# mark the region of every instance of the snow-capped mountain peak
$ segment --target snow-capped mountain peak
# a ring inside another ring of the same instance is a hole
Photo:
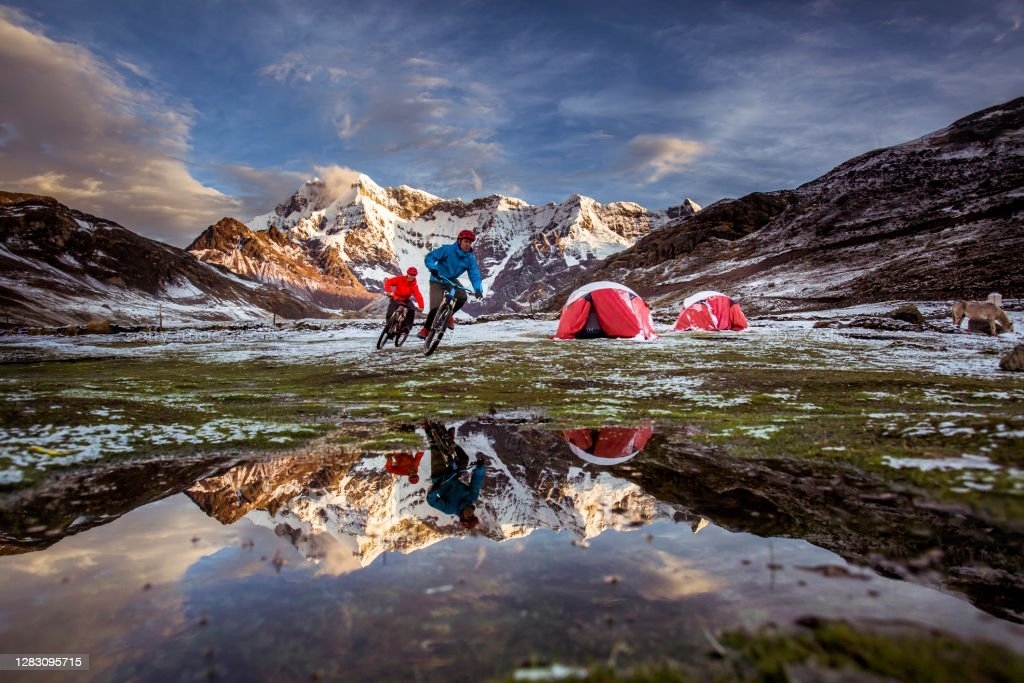
[[[696,205],[675,207],[675,211],[650,211],[629,201],[604,205],[576,193],[559,205],[532,206],[520,199],[494,195],[469,201],[448,200],[405,185],[383,188],[364,174],[358,174],[345,186],[318,178],[311,179],[271,213],[255,217],[246,224],[252,241],[274,229],[287,236],[291,247],[262,252],[263,257],[275,260],[275,264],[244,262],[231,251],[243,248],[224,240],[225,250],[216,251],[197,243],[188,248],[198,258],[228,267],[236,272],[299,293],[323,304],[326,299],[318,290],[310,265],[326,257],[342,275],[343,285],[363,290],[360,296],[348,302],[363,304],[381,290],[383,281],[413,265],[421,268],[421,287],[425,292],[428,275],[422,265],[426,253],[454,239],[461,230],[472,230],[479,238],[473,246],[482,272],[487,297],[482,304],[470,304],[467,313],[519,310],[563,285],[590,264],[631,246],[638,238],[664,224],[673,215],[692,214]],[[304,273],[290,282],[286,273]],[[324,286],[337,287],[340,283],[327,281]]]

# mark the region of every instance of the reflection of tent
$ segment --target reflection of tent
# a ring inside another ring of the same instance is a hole
[[[738,331],[748,328],[747,320],[739,305],[723,294],[715,291],[703,291],[687,298],[683,303],[682,309],[674,327],[674,331],[701,330],[727,330]]]
[[[555,339],[582,339],[604,337],[650,339],[658,336],[654,331],[649,308],[642,298],[630,289],[620,284],[604,281],[589,284],[579,288],[569,296],[563,307]]]
[[[593,464],[608,466],[618,464],[630,459],[643,449],[652,435],[652,427],[648,424],[636,428],[621,427],[581,428],[564,431],[564,435],[572,452],[584,460]]]

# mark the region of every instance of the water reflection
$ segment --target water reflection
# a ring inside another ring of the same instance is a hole
[[[430,506],[446,514],[455,515],[462,526],[468,529],[476,527],[479,522],[476,512],[476,504],[484,479],[486,464],[483,454],[478,452],[471,468],[468,454],[455,441],[455,427],[446,428],[444,423],[429,420],[424,426],[431,449],[430,472],[430,487],[427,494],[427,501]]]
[[[418,469],[421,461],[424,455],[424,451],[418,451],[414,454],[406,452],[400,452],[390,453],[386,455],[386,460],[385,469],[397,477],[406,476],[410,484],[417,484],[419,481]]]
[[[633,428],[628,427],[608,426],[572,429],[564,431],[564,436],[568,443],[571,451],[577,456],[586,461],[599,466],[608,466],[620,464],[634,457],[645,447],[653,432],[653,426],[649,422]]]
[[[934,586],[957,589],[968,565],[980,576],[979,557],[992,563],[992,571],[1020,574],[1010,528],[962,515],[954,517],[920,499],[905,502],[869,474],[726,458],[687,442],[684,430],[646,426],[561,432],[485,421],[430,422],[415,427],[424,449],[404,453],[322,449],[279,457],[232,461],[160,460],[76,477],[70,473],[44,488],[6,495],[0,508],[0,639],[11,652],[89,652],[93,669],[79,680],[250,679],[450,680],[457,671],[503,677],[525,658],[554,655],[578,663],[604,659],[628,646],[630,661],[705,656],[704,630],[789,622],[807,614],[851,619],[900,620],[1020,646],[1024,629],[1011,621],[1020,604],[1011,589],[996,599],[964,591],[999,619]],[[468,500],[479,525],[459,523]],[[443,484],[457,481],[460,487],[442,495]],[[390,643],[386,656],[374,648],[378,642]],[[929,557],[925,564],[902,561],[907,558]]]

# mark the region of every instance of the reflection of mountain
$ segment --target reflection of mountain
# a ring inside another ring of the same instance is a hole
[[[1014,621],[1020,620],[1024,585],[1020,531],[1009,525],[926,499],[927,495],[894,489],[892,483],[864,471],[796,459],[762,462],[702,449],[671,430],[650,438],[641,455],[615,466],[596,466],[578,458],[561,432],[480,422],[459,424],[456,440],[472,458],[482,452],[489,466],[477,509],[482,524],[473,531],[499,541],[525,536],[537,529],[568,531],[580,542],[611,528],[628,528],[667,516],[692,523],[703,517],[728,530],[804,539],[834,552],[854,563],[868,565],[886,575],[966,593],[977,606]],[[324,485],[290,481],[297,469],[285,461],[222,476],[198,483],[189,494],[200,491],[219,500],[218,509],[238,506],[231,518],[261,506],[264,511],[248,513],[253,522],[271,526],[310,558],[323,557],[325,544],[347,543],[365,567],[384,551],[408,552],[465,532],[453,516],[441,514],[425,503],[429,464],[421,464],[421,483],[414,486],[385,472],[384,455],[364,455]],[[233,484],[248,477],[263,478],[258,488],[267,494],[258,505],[240,502]]]
[[[315,559],[325,554],[325,543],[357,541],[360,563],[367,565],[385,551],[407,552],[430,545],[446,537],[466,533],[453,516],[443,514],[425,503],[429,478],[429,459],[421,463],[420,484],[414,485],[385,471],[385,455],[365,454],[356,461],[346,460],[344,464],[292,459],[240,465],[225,473],[196,483],[187,493],[200,507],[226,524],[247,514],[252,522],[272,526],[279,535],[286,536],[308,557]],[[476,511],[482,522],[474,531],[497,541],[524,536],[539,528],[570,532],[579,541],[598,535],[607,528],[623,528],[674,515],[674,508],[660,504],[634,484],[603,471],[580,466],[558,434],[534,430],[511,430],[491,424],[467,423],[460,426],[455,439],[469,454],[482,454],[487,463],[485,481]]]
[[[0,493],[0,556],[42,550],[49,547],[62,539],[111,522],[137,508],[179,493],[195,481],[223,468],[224,457],[197,454],[193,456],[138,458],[128,462],[106,463],[85,470],[56,473],[34,488]]]
[[[332,489],[343,479],[359,454],[330,454],[302,455],[284,458],[241,463],[223,473],[198,481],[185,492],[202,510],[224,524],[232,524],[251,510],[260,509],[275,515],[285,502],[300,496]]]

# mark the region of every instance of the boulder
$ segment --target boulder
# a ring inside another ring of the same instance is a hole
[[[918,326],[923,327],[925,323],[925,319],[915,304],[904,304],[888,314],[888,317],[898,320],[904,321]]]
[[[999,365],[1000,369],[1008,371],[1015,371],[1019,372],[1024,371],[1024,344],[1019,344],[1006,353],[1001,357]]]

